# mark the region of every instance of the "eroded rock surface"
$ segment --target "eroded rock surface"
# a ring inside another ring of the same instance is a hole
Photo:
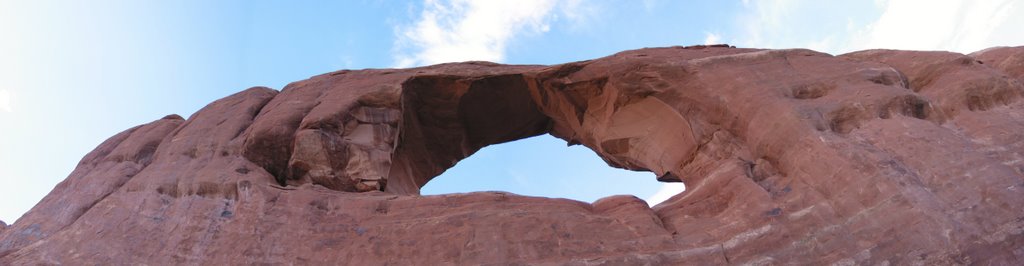
[[[509,65],[473,61],[408,69],[343,70],[292,83],[279,92],[259,86],[216,101],[186,120],[173,115],[113,136],[85,157],[73,173],[18,222],[0,231],[0,264],[74,263],[89,264],[425,264],[697,264],[1021,264],[1024,253],[1024,47],[998,47],[967,55],[944,52],[873,50],[834,56],[807,50],[742,49],[725,46],[696,46],[633,50],[598,59],[551,66]],[[662,182],[685,182],[688,190],[653,208],[633,196],[612,196],[592,203],[487,192],[418,197],[420,186],[482,147],[547,133],[593,150],[613,167],[654,172]]]

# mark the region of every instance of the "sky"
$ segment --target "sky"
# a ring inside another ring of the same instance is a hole
[[[506,1],[426,0],[402,1],[365,0],[345,1],[140,1],[120,0],[66,1],[35,0],[31,1],[0,0],[0,182],[0,219],[11,224],[67,176],[82,157],[107,138],[123,130],[175,113],[186,117],[212,101],[253,86],[283,87],[290,82],[341,69],[408,67],[458,61],[481,60],[512,64],[553,64],[597,58],[625,50],[647,47],[724,43],[742,47],[773,48],[808,48],[833,54],[873,48],[952,51],[968,53],[992,46],[1018,46],[1024,44],[1024,1],[1000,0],[956,1],[928,0],[822,1],[818,0],[714,1],[534,0]],[[653,205],[683,190],[683,185],[657,183],[653,174],[610,168],[590,150],[580,146],[566,147],[564,142],[547,135],[486,147],[424,186],[423,194],[502,190],[524,195],[569,198],[590,202],[609,195],[632,194]]]

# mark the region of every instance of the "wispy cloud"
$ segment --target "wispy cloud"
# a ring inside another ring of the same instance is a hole
[[[877,21],[864,27],[863,44],[853,40],[853,49],[880,48],[926,50],[947,50],[967,53],[998,45],[1021,45],[1024,41],[1024,12],[1019,1],[1009,0],[983,1],[938,1],[916,0],[893,0],[880,2],[884,11]]]
[[[704,45],[720,44],[721,42],[721,36],[715,33],[706,33],[706,36],[704,40]]]
[[[1024,39],[1024,4],[1013,0],[954,1],[904,0],[878,0],[871,2],[845,2],[823,5],[820,1],[806,0],[786,0],[782,1],[751,1],[744,5],[745,10],[737,17],[737,36],[743,37],[732,41],[742,46],[772,48],[803,47],[836,54],[866,49],[880,48],[922,50],[945,50],[967,53],[997,45],[1021,45]]]
[[[12,98],[11,94],[9,90],[0,90],[0,110],[8,112],[13,112],[13,109],[11,105]]]
[[[415,22],[397,29],[396,51],[395,62],[396,67],[408,67],[450,62],[476,60],[500,62],[504,60],[507,47],[510,40],[518,36],[548,32],[552,22],[558,18],[559,13],[569,20],[582,20],[581,15],[576,11],[579,6],[579,1],[536,0],[508,1],[433,0],[424,0],[423,8]]]
[[[660,1],[658,0],[643,0],[642,3],[646,12],[651,12],[655,11],[655,10],[659,4]]]
[[[656,192],[650,196],[645,199],[649,206],[654,206],[667,200],[673,196],[677,195],[685,190],[685,185],[682,183],[666,183]]]

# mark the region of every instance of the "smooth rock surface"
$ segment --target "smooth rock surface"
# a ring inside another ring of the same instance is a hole
[[[998,47],[966,55],[946,52],[871,50],[835,56],[807,50],[742,49],[719,45],[632,50],[593,60],[550,66],[466,62],[407,69],[342,70],[295,82],[278,91],[257,86],[214,102],[186,120],[173,115],[113,136],[85,157],[73,173],[13,226],[0,227],[0,264],[340,264],[363,265],[514,264],[601,265],[666,264],[1011,265],[1024,263],[1024,47]],[[592,203],[491,192],[419,196],[419,187],[482,147],[546,133],[593,150],[613,167],[654,172],[662,182],[684,182],[688,190],[652,208],[633,196],[611,196]]]

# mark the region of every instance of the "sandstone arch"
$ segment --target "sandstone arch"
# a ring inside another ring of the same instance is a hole
[[[741,264],[745,263],[840,264],[1019,264],[1024,244],[1024,113],[1020,47],[991,49],[968,55],[942,52],[871,50],[836,56],[805,50],[768,50],[700,46],[640,49],[593,60],[552,66],[520,66],[470,62],[415,68],[331,72],[293,83],[280,91],[255,87],[214,102],[186,120],[173,115],[118,134],[87,155],[72,174],[22,219],[0,231],[0,265],[64,261],[121,264],[144,261],[159,264],[290,263],[328,264],[339,260],[355,264],[478,264],[499,261],[514,264]],[[634,197],[614,196],[589,203],[488,192],[420,197],[415,192],[432,177],[483,146],[546,133],[593,149],[612,166],[656,172],[662,181],[685,181],[688,191],[652,208]],[[100,240],[104,245],[81,245]]]

